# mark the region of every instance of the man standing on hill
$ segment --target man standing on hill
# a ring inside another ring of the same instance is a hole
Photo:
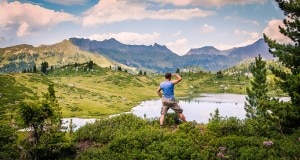
[[[174,86],[182,80],[181,76],[180,76],[177,74],[166,73],[165,76],[165,81],[161,83],[157,90],[157,94],[162,98],[162,104],[160,122],[160,126],[162,127],[164,123],[164,119],[167,112],[169,108],[173,109],[178,115],[181,120],[185,122],[186,122],[185,116],[184,116],[182,112],[183,112],[182,108],[180,108],[180,107],[175,100],[174,91]],[[171,81],[171,77],[174,76],[176,77],[176,80]],[[163,95],[162,96],[161,90],[163,91]]]

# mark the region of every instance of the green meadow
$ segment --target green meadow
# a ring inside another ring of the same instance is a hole
[[[13,111],[20,101],[41,101],[44,95],[47,91],[48,84],[54,84],[55,93],[59,104],[62,109],[62,113],[63,117],[67,117],[98,118],[129,111],[142,101],[158,98],[156,90],[160,82],[164,81],[164,74],[158,74],[135,75],[122,71],[117,71],[110,68],[103,68],[95,65],[93,69],[88,70],[84,65],[80,66],[70,65],[49,71],[45,76],[39,73],[0,74],[0,78],[1,86],[0,91],[1,95],[1,99],[0,103],[10,110]],[[246,88],[249,84],[249,78],[242,76],[236,76],[220,75],[212,73],[203,72],[193,73],[180,73],[183,78],[182,82],[176,86],[175,93],[177,97],[191,97],[196,96],[200,93],[236,93],[245,94]]]

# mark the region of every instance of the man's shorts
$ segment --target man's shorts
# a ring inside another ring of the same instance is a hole
[[[182,113],[183,111],[182,107],[181,109],[180,107],[175,100],[171,100],[164,98],[162,98],[162,104],[161,111],[161,115],[166,115],[168,110],[170,109],[168,108],[170,108],[176,112],[177,113]]]

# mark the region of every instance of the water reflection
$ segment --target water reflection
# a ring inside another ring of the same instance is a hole
[[[179,99],[179,105],[183,108],[185,116],[188,121],[195,121],[199,123],[207,123],[210,117],[210,113],[214,113],[217,107],[221,116],[226,117],[236,117],[240,119],[244,119],[246,113],[244,109],[244,104],[246,100],[246,95],[232,94],[200,94],[199,97],[190,99],[185,98]],[[158,100],[153,100],[141,102],[138,106],[135,107],[130,111],[134,114],[142,118],[146,115],[147,118],[155,118],[160,116],[161,100],[157,99]],[[76,126],[75,130],[83,126],[87,123],[94,123],[96,119],[84,119],[75,117],[73,118],[63,118],[63,126],[67,128],[70,123],[70,119],[72,119],[72,121]],[[291,99],[287,97],[284,97],[279,99],[282,101],[288,101]],[[119,115],[120,114],[112,115],[108,118]],[[174,111],[170,110],[167,112],[170,113]],[[125,113],[130,113],[129,111]]]
[[[200,94],[199,97],[191,99],[179,99],[179,105],[183,108],[185,116],[188,121],[195,121],[199,123],[207,123],[210,117],[210,113],[214,113],[217,107],[221,116],[226,117],[236,117],[240,119],[245,118],[246,113],[244,109],[245,95],[233,94]],[[146,101],[135,107],[132,110],[133,113],[142,118],[146,114],[147,118],[151,118],[160,117],[161,100],[152,100],[150,101]],[[174,111],[169,110],[170,113]]]

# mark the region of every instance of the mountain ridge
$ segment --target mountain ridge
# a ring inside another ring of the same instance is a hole
[[[49,65],[58,66],[74,63],[86,62],[90,60],[102,67],[115,66],[120,66],[130,68],[136,71],[141,70],[149,72],[173,72],[178,68],[187,68],[193,66],[199,67],[211,71],[216,71],[228,68],[247,58],[253,58],[261,54],[261,56],[267,59],[271,59],[272,55],[268,51],[268,47],[262,38],[252,44],[246,46],[233,48],[228,50],[219,50],[212,46],[205,46],[201,48],[192,48],[187,54],[180,56],[173,52],[164,45],[156,43],[152,45],[136,45],[124,44],[112,38],[101,41],[92,40],[81,38],[70,38],[52,45],[42,45],[35,47],[31,45],[23,44],[4,48],[0,48],[0,73],[18,72],[35,64],[39,65],[43,61],[49,61]]]

